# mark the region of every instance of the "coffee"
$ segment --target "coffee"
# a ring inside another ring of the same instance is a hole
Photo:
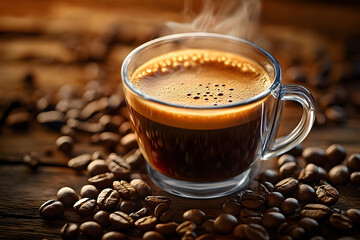
[[[132,123],[139,139],[139,145],[147,161],[157,170],[163,174],[176,179],[198,182],[218,181],[239,175],[249,167],[258,156],[261,138],[262,104],[271,98],[267,97],[246,106],[228,107],[232,104],[247,100],[258,95],[267,89],[271,84],[270,77],[261,66],[249,59],[242,56],[214,50],[197,50],[191,49],[172,52],[153,59],[140,66],[132,75],[131,82],[142,92],[166,104],[150,104],[131,92],[126,91],[129,111],[131,116]],[[166,105],[180,105],[185,107],[169,111]]]

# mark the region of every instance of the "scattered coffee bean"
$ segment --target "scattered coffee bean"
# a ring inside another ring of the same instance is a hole
[[[130,122],[128,121],[126,121],[120,125],[119,129],[119,133],[122,135],[124,135],[132,132],[132,127]]]
[[[216,239],[215,236],[214,236],[210,234],[204,233],[206,234],[203,234],[197,237],[196,240],[214,240]]]
[[[68,187],[62,187],[64,188],[59,189],[57,193],[57,199],[61,202],[62,202],[65,207],[73,207],[74,203],[78,201],[79,200],[78,196],[74,190],[72,188]]]
[[[89,154],[83,154],[69,160],[68,165],[69,167],[77,170],[81,170],[86,169],[89,164],[92,160],[91,155]]]
[[[331,226],[335,228],[335,229],[344,230],[342,231],[350,230],[353,226],[352,222],[350,218],[344,215],[337,213],[333,213],[330,217],[329,221]]]
[[[197,236],[198,235],[194,232],[189,231],[187,232],[182,236],[181,240],[196,240]]]
[[[282,202],[284,201],[285,197],[279,192],[272,192],[270,193],[266,196],[267,204],[269,207],[280,207]]]
[[[260,173],[259,177],[259,181],[264,182],[268,181],[269,182],[273,184],[275,184],[279,181],[280,177],[279,178],[278,172],[270,169],[268,169],[266,170],[261,173]]]
[[[13,112],[10,113],[6,119],[6,124],[10,127],[14,129],[21,130],[26,129],[28,128],[31,121],[32,117],[29,112],[25,111]]]
[[[109,172],[101,174],[95,176],[88,179],[89,184],[91,184],[95,186],[96,188],[100,189],[109,188],[107,187],[112,187],[112,184],[115,179],[115,177],[113,173],[107,173]]]
[[[59,218],[63,216],[65,210],[64,206],[60,201],[54,200],[48,200],[40,206],[39,211],[41,217],[45,219],[54,219]]]
[[[108,157],[106,161],[106,163],[110,171],[117,177],[121,179],[125,179],[129,177],[131,169],[131,166],[122,158],[116,154],[115,153],[111,153]]]
[[[338,144],[334,144],[330,146],[325,150],[325,152],[326,156],[332,166],[336,165],[341,164],[342,161],[345,160],[346,155],[346,151],[343,146],[342,146]]]
[[[191,221],[198,225],[199,225],[206,219],[206,215],[202,210],[198,209],[191,209],[183,213],[183,220],[186,221]]]
[[[359,186],[360,184],[360,172],[359,171],[351,173],[350,178],[351,185],[352,184],[356,186]]]
[[[56,144],[57,149],[65,154],[70,154],[72,151],[73,146],[74,142],[72,138],[68,136],[62,136],[57,139],[55,144]]]
[[[326,239],[321,236],[315,236],[310,239],[311,240],[324,240]],[[341,238],[337,239],[340,240],[340,239]]]
[[[89,238],[98,239],[99,237],[100,239],[103,234],[103,230],[101,226],[97,223],[93,221],[89,221],[82,223],[80,226],[80,230],[83,235]]]
[[[157,218],[154,216],[145,216],[135,221],[134,225],[135,227],[136,228],[143,231],[148,231],[154,229],[155,226],[157,222]]]
[[[230,214],[226,213],[222,213],[215,219],[214,224],[214,230],[218,233],[223,234],[227,234],[233,231],[233,230],[238,223],[238,222],[237,218]]]
[[[240,212],[241,208],[241,207],[240,203],[234,201],[228,200],[223,204],[222,208],[225,213],[227,213],[231,214],[235,216],[238,216]]]
[[[123,180],[119,181],[114,181],[113,184],[113,188],[118,191],[122,198],[127,199],[133,198],[136,194],[136,189],[127,182]]]
[[[300,183],[298,186],[296,193],[297,199],[301,202],[312,202],[316,199],[316,195],[315,191],[311,186],[306,184]]]
[[[355,171],[360,171],[360,155],[359,153],[356,153],[352,154],[347,158],[345,163],[347,167],[348,167],[350,171],[354,172]]]
[[[212,219],[208,219],[204,221],[201,226],[207,233],[213,233],[215,232],[214,227],[214,220]]]
[[[88,165],[87,169],[90,176],[93,176],[108,172],[109,170],[104,160],[103,160],[97,159],[99,160],[94,160]]]
[[[304,206],[300,213],[302,217],[307,217],[312,218],[316,220],[321,220],[327,218],[330,214],[330,209],[326,205],[320,204],[308,204]]]
[[[44,125],[50,128],[56,129],[60,129],[63,125],[65,123],[64,120],[64,115],[62,112],[56,111],[45,111],[47,112],[42,112],[37,115],[37,120],[39,123]]]
[[[319,201],[319,202],[329,206],[333,205],[338,201],[339,197],[339,192],[333,187],[329,185],[322,185],[318,187],[316,191],[317,198]]]
[[[105,188],[107,189],[103,189],[98,196],[97,201],[97,203],[100,209],[107,210],[115,209],[119,201],[120,195],[117,191],[109,188]]]
[[[165,240],[164,236],[163,236],[159,233],[155,231],[149,231],[145,233],[142,238],[144,240]]]
[[[346,111],[343,107],[335,105],[336,106],[333,106],[326,108],[325,113],[325,115],[328,120],[332,122],[339,123],[343,123],[347,121],[348,115]]]
[[[307,164],[305,168],[301,171],[299,175],[298,180],[302,182],[308,183],[317,182],[315,181],[319,180],[320,176],[318,168],[315,164],[310,163],[308,164]]]
[[[290,233],[290,235],[293,239],[297,240],[304,239],[306,237],[306,233],[304,229],[301,227],[296,227],[292,229]]]
[[[246,239],[245,230],[245,229],[247,225],[248,224],[238,224],[233,230],[232,235],[237,239]]]
[[[152,209],[155,209],[157,205],[161,204],[159,203],[164,203],[169,204],[171,203],[171,199],[169,197],[165,196],[146,196],[144,200],[147,205],[148,206]]]
[[[79,228],[77,224],[73,223],[67,223],[61,228],[60,232],[62,239],[67,240],[74,240],[78,238],[79,232]]]
[[[284,179],[279,182],[275,185],[275,190],[281,193],[286,196],[292,194],[296,189],[298,184],[298,180],[295,179],[291,177]]]
[[[280,213],[281,212],[279,208],[277,207],[272,207],[268,209],[263,213],[273,212],[277,212]]]
[[[286,198],[282,203],[280,207],[281,210],[283,214],[288,216],[292,214],[293,214],[299,205],[299,201],[297,199],[293,198]]]
[[[360,211],[359,209],[355,209],[351,208],[352,209],[348,209],[345,213],[346,216],[351,219],[353,223],[357,224],[360,223]]]
[[[304,217],[299,221],[297,225],[302,228],[304,229],[307,234],[307,235],[311,236],[315,234],[319,229],[319,223],[314,219],[306,217]]]
[[[278,167],[280,167],[286,163],[292,162],[296,163],[296,160],[294,156],[289,154],[285,154],[283,155],[279,158],[277,164],[278,162]]]
[[[136,189],[137,195],[141,198],[143,198],[149,195],[151,195],[151,189],[150,187],[144,180],[140,179],[133,179],[130,183],[130,185],[134,187]]]
[[[118,210],[125,213],[129,214],[134,212],[138,210],[139,208],[137,204],[135,202],[127,200],[123,200],[125,201],[121,201],[117,207],[117,211]]]
[[[97,205],[96,204],[96,200],[94,199],[87,198],[83,198],[79,200],[73,205],[73,209],[80,215],[83,216],[88,216],[93,213]]]
[[[103,227],[106,227],[110,225],[109,217],[110,213],[106,211],[102,210],[100,211],[99,211],[93,216],[93,220],[99,224]]]
[[[178,226],[175,231],[178,235],[183,236],[186,232],[190,231],[191,232],[195,230],[196,226],[196,224],[194,222],[190,221],[185,221],[178,225]]]
[[[93,185],[85,185],[81,188],[80,192],[80,196],[83,198],[97,199],[99,192],[95,186]]]
[[[296,162],[286,162],[280,167],[279,171],[279,175],[281,178],[285,178],[289,177],[294,176],[297,169],[297,165]]]
[[[240,202],[244,207],[254,209],[258,209],[262,207],[265,203],[265,197],[259,194],[255,194],[253,191],[249,190],[244,190],[246,191],[243,191],[240,197]]]
[[[246,239],[253,240],[266,240],[270,239],[269,235],[265,228],[258,224],[247,224],[249,225],[245,225],[245,230],[244,230],[246,238]]]
[[[133,168],[138,168],[144,161],[143,154],[142,156],[141,152],[138,148],[134,148],[124,156],[125,161]]]
[[[114,150],[119,142],[120,141],[120,137],[119,134],[111,132],[104,132],[99,134],[99,142],[108,149],[110,150]]]
[[[242,208],[239,215],[239,219],[241,222],[249,224],[250,223],[261,223],[262,218],[263,216],[262,212],[261,212],[257,210],[253,210],[245,208]]]
[[[121,233],[122,232],[111,231],[106,233],[102,236],[102,240],[126,240],[128,239],[125,234]]]
[[[155,229],[158,232],[165,236],[171,236],[175,235],[176,231],[176,227],[177,228],[179,224],[175,222],[168,222],[166,223],[162,223],[156,224]]]
[[[272,183],[268,182],[263,182],[265,183],[258,183],[257,187],[255,191],[255,193],[259,194],[265,197],[266,197],[267,193],[268,195],[269,193],[274,191],[274,185]]]
[[[31,153],[27,153],[23,155],[23,162],[32,168],[36,168],[39,165],[41,160],[40,159],[39,154],[36,152],[29,152]]]
[[[119,211],[117,211],[115,212],[110,214],[109,219],[111,224],[116,228],[120,230],[123,230],[128,229],[132,227],[134,223],[133,219],[127,214],[123,212]]]
[[[129,214],[129,216],[133,218],[134,220],[135,221],[139,219],[140,218],[147,216],[151,214],[151,209],[148,208],[148,207],[144,207],[135,212]]]
[[[266,228],[270,229],[274,229],[278,227],[281,223],[285,221],[285,217],[282,213],[274,212],[268,212],[266,213],[265,213],[262,219],[262,225]]]
[[[171,209],[169,204],[167,203],[159,203],[161,204],[157,205],[154,211],[154,215],[158,218],[159,221],[164,222],[169,221],[174,216],[175,212],[173,209]]]
[[[307,163],[313,163],[317,165],[321,165],[325,163],[327,159],[326,155],[324,150],[318,147],[308,147],[310,148],[306,148],[302,153],[302,157],[306,160]]]
[[[134,133],[129,133],[127,134],[120,139],[120,144],[128,149],[131,149],[137,147],[137,143],[136,136]]]
[[[329,172],[329,178],[330,182],[336,185],[343,185],[347,183],[349,181],[350,175],[349,171],[347,167],[343,165],[336,165],[338,166],[334,166]]]
[[[302,155],[303,150],[303,146],[300,144],[297,145],[286,153],[287,154],[291,155],[295,157],[298,157]]]

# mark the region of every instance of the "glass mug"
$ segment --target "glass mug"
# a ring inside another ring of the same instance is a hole
[[[184,197],[202,199],[219,197],[227,195],[244,188],[252,180],[258,169],[260,160],[266,160],[284,153],[303,141],[309,132],[314,122],[314,101],[310,92],[300,85],[281,85],[281,69],[276,59],[265,50],[245,40],[226,35],[209,33],[185,33],[167,36],[153,40],[142,45],[131,52],[124,61],[121,70],[124,91],[132,126],[137,137],[139,147],[146,161],[146,169],[151,180],[162,189],[172,194]],[[271,86],[256,96],[241,101],[215,106],[192,106],[175,102],[160,100],[141,91],[131,82],[131,78],[138,68],[150,60],[167,53],[186,49],[215,50],[239,55],[256,63],[263,68],[271,80]],[[281,118],[284,102],[289,100],[300,102],[303,108],[302,118],[296,128],[289,135],[275,140]]]

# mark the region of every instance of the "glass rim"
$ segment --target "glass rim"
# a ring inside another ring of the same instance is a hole
[[[247,40],[229,35],[213,33],[201,32],[196,32],[194,33],[184,33],[168,35],[163,37],[157,38],[147,42],[139,46],[130,52],[123,62],[121,69],[121,74],[122,80],[129,89],[143,99],[149,101],[168,106],[172,107],[192,109],[203,109],[207,110],[212,109],[218,109],[231,108],[240,106],[244,106],[257,101],[271,94],[280,85],[281,81],[281,68],[278,62],[269,52],[255,44]],[[237,102],[214,106],[202,106],[184,105],[163,101],[144,93],[137,88],[135,86],[130,80],[128,73],[128,66],[132,60],[138,53],[155,44],[171,40],[178,40],[182,38],[189,38],[192,37],[210,37],[214,39],[225,39],[240,42],[244,44],[248,45],[256,49],[265,55],[270,61],[274,70],[274,78],[271,86],[259,94],[249,98]]]

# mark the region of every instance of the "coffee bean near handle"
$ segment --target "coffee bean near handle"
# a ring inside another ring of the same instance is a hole
[[[269,182],[273,184],[275,184],[279,181],[280,177],[279,178],[278,172],[271,169],[268,169],[259,174],[259,181],[264,182],[268,181]]]
[[[41,217],[45,219],[54,219],[59,218],[63,216],[65,210],[64,206],[60,201],[54,200],[48,200],[40,206],[39,211]]]
[[[115,209],[118,203],[120,198],[120,194],[117,191],[110,188],[106,188],[101,191],[97,199],[97,203],[100,209],[107,210]]]
[[[77,224],[73,223],[67,223],[61,228],[60,232],[62,239],[67,240],[74,240],[78,238],[79,232],[79,228]]]
[[[278,162],[278,167],[281,167],[283,164],[291,162],[296,163],[296,161],[295,157],[289,154],[285,154],[283,155],[279,158],[277,164]]]
[[[344,215],[337,213],[333,213],[330,217],[329,221],[331,226],[336,229],[342,230],[344,231],[349,230],[354,227],[353,226],[351,219]]]
[[[144,200],[145,200],[146,205],[153,209],[155,209],[157,205],[161,204],[159,203],[163,203],[170,204],[172,199],[166,196],[146,196]]]
[[[97,205],[95,199],[83,198],[79,200],[74,204],[73,208],[79,215],[84,216],[89,216],[95,209]]]
[[[174,216],[175,212],[173,209],[171,209],[169,204],[167,203],[159,203],[161,204],[157,205],[154,211],[154,215],[156,216],[158,220],[162,222],[166,222],[168,221]]]
[[[117,178],[124,179],[128,178],[130,174],[131,168],[131,166],[122,158],[116,154],[115,153],[111,153],[108,157],[106,161],[106,163],[109,169]]]
[[[215,220],[214,223],[214,230],[218,233],[222,234],[226,234],[232,232],[234,228],[238,223],[238,222],[237,218],[230,214],[225,213],[221,213],[223,214],[218,215]]]
[[[338,201],[339,197],[339,192],[333,187],[329,185],[322,185],[318,187],[316,191],[317,198],[319,201],[320,202],[326,205],[333,205]]]
[[[132,218],[127,214],[123,212],[119,211],[115,211],[115,212],[110,214],[109,219],[111,224],[116,228],[120,230],[130,229],[133,226],[134,222]]]
[[[157,218],[154,216],[145,216],[135,221],[134,225],[135,227],[136,228],[143,231],[148,231],[154,229],[155,226],[157,222]]]
[[[97,223],[93,221],[89,221],[82,223],[80,226],[80,230],[83,235],[87,237],[92,239],[96,239],[100,238],[103,234],[103,230],[101,226]]]
[[[302,156],[308,164],[309,163],[313,163],[317,165],[321,165],[325,163],[327,159],[326,155],[324,150],[318,147],[309,147],[303,150],[305,151],[302,152]]]
[[[298,177],[298,180],[302,182],[308,183],[317,182],[315,181],[319,180],[320,176],[318,168],[315,164],[311,163],[308,163],[305,168],[301,171]]]
[[[175,222],[168,222],[166,223],[162,223],[156,224],[155,229],[158,232],[165,236],[171,236],[175,235],[176,231],[176,227],[177,228],[179,224]]]
[[[136,193],[136,189],[127,182],[124,180],[120,180],[122,181],[114,181],[113,184],[113,188],[118,191],[122,198],[127,199],[129,199],[135,197]]]
[[[195,224],[199,225],[206,219],[206,215],[202,210],[198,209],[191,209],[183,213],[183,217],[184,221],[191,221],[195,222]]]
[[[289,177],[297,175],[296,174],[297,166],[296,162],[285,162],[279,169],[279,175],[281,178],[285,178]]]
[[[294,179],[293,177],[289,177],[289,178],[284,179],[278,182],[275,186],[275,191],[277,191],[283,194],[284,195],[289,195],[293,193],[296,189],[298,185],[298,180]]]
[[[316,220],[321,220],[327,218],[330,214],[330,210],[328,206],[321,204],[320,204],[311,203],[304,206],[300,213],[302,217],[307,217],[312,218]]]
[[[178,226],[175,231],[178,235],[183,236],[186,232],[190,231],[191,232],[195,230],[197,226],[196,225],[194,222],[190,221],[186,221],[184,222],[183,222],[179,225]]]

